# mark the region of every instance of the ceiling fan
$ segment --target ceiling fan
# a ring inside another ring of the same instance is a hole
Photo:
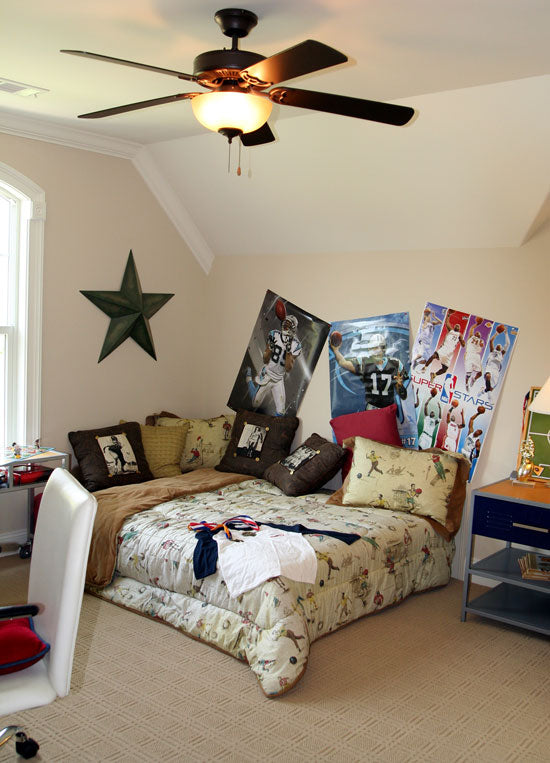
[[[218,11],[214,17],[224,35],[232,39],[232,48],[205,52],[195,57],[191,74],[84,51],[64,50],[60,52],[161,73],[197,84],[210,91],[181,93],[101,110],[79,115],[79,119],[95,119],[190,98],[195,117],[204,126],[225,136],[230,143],[234,137],[240,136],[243,145],[250,146],[273,142],[275,138],[267,122],[273,103],[347,116],[399,126],[403,126],[411,120],[416,111],[410,107],[288,87],[272,87],[279,83],[346,62],[348,57],[333,48],[314,40],[307,40],[267,58],[259,54],[238,49],[238,40],[246,36],[257,25],[258,16],[249,10],[229,8]]]

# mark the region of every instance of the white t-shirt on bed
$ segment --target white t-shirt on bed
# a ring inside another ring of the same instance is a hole
[[[262,526],[255,536],[248,537],[232,530],[232,536],[243,541],[230,540],[220,533],[214,536],[218,544],[218,565],[231,597],[236,597],[273,577],[283,576],[296,581],[314,584],[317,573],[317,558],[311,544],[300,534],[266,526]]]

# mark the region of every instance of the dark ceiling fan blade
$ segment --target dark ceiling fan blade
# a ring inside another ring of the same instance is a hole
[[[275,137],[269,126],[266,121],[266,123],[256,130],[242,135],[240,136],[241,142],[244,146],[253,146],[265,144],[275,141]]]
[[[314,40],[307,40],[303,42],[263,60],[241,71],[241,75],[247,83],[260,87],[264,87],[294,78],[348,61],[346,56],[333,48]]]
[[[268,95],[272,101],[279,104],[292,106],[379,122],[399,126],[407,124],[415,114],[415,110],[411,107],[313,91],[281,87],[271,90]]]
[[[121,59],[104,55],[84,51],[63,49],[59,52],[82,57],[89,58],[141,69],[177,77],[184,80],[191,81],[197,81],[195,76],[177,71]]]
[[[134,103],[116,107],[109,108],[84,114],[78,115],[78,118],[91,119],[101,118],[131,111],[141,109],[185,99],[190,99],[200,94],[198,93],[182,93]]]

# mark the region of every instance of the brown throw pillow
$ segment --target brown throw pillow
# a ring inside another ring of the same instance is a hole
[[[181,418],[181,417],[176,414],[169,412],[165,411],[161,411],[161,413],[157,414],[153,414],[146,416],[145,424],[149,426],[154,426],[158,425],[158,420],[160,417]]]
[[[249,411],[242,410],[237,413],[230,442],[220,464],[214,468],[222,472],[240,473],[262,478],[267,467],[288,455],[299,422],[298,418],[290,416],[269,416]]]
[[[68,432],[68,437],[82,473],[82,483],[90,492],[113,486],[137,483],[154,479],[145,456],[142,440],[140,423],[134,422],[126,422],[123,424],[99,429]]]
[[[340,469],[346,457],[346,449],[314,433],[301,445],[288,456],[268,467],[264,474],[264,478],[282,490],[286,495],[293,496],[303,495],[315,491],[335,476]]]

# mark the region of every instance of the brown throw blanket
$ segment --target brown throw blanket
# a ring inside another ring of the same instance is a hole
[[[223,473],[211,468],[202,468],[174,477],[161,478],[141,483],[114,487],[94,492],[98,502],[97,512],[94,524],[86,576],[86,584],[101,588],[111,583],[115,568],[117,549],[117,537],[125,520],[132,515],[178,497],[214,490],[253,478],[246,475],[230,473]]]

